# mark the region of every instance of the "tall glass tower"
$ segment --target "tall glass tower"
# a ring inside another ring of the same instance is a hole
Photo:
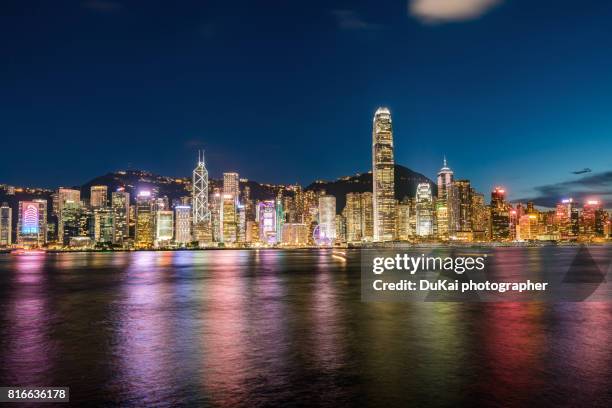
[[[208,203],[208,193],[209,189],[208,180],[208,172],[205,166],[204,155],[203,151],[198,151],[198,163],[196,167],[193,171],[192,188],[192,208],[193,222],[194,226],[208,223],[210,220],[210,213]]]
[[[376,112],[373,121],[372,154],[373,188],[374,241],[391,241],[395,239],[396,216],[394,186],[394,165],[393,142],[393,135],[391,115],[389,109],[384,107],[379,107]]]

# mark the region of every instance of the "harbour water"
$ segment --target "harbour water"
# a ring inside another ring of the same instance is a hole
[[[30,256],[0,254],[0,386],[69,386],[72,405],[119,406],[453,406],[577,406],[612,406],[612,302],[367,303],[361,301],[359,251],[348,251],[346,259],[325,250],[244,250],[41,254]],[[533,250],[505,252],[497,248],[496,257],[512,256],[513,266],[534,265]]]

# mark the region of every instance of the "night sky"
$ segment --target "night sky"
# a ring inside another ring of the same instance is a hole
[[[596,194],[612,200],[612,1],[508,0],[321,1],[60,1],[4,0],[0,14],[0,130],[2,137],[0,183],[48,187],[81,184],[100,174],[131,167],[174,176],[189,176],[197,158],[197,148],[204,148],[212,177],[229,170],[261,182],[310,182],[317,178],[330,179],[371,168],[371,119],[378,105],[386,105],[392,110],[397,162],[434,179],[445,154],[457,177],[470,179],[478,190],[488,192],[496,183],[506,186],[512,198],[535,198],[542,203],[566,192],[577,195]],[[593,172],[577,175],[571,172],[587,167]]]

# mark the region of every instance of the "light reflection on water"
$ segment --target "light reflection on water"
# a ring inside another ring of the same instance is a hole
[[[147,406],[207,405],[218,406],[305,405],[469,405],[522,406],[529,402],[547,406],[576,406],[588,401],[590,406],[610,406],[611,399],[608,388],[612,380],[612,303],[361,303],[359,253],[349,251],[347,261],[333,257],[329,250],[261,251],[205,251],[50,254],[30,257],[0,256],[0,385],[68,385],[74,402],[92,401],[98,405]],[[498,252],[494,261],[512,275],[537,270],[546,254],[531,250]]]

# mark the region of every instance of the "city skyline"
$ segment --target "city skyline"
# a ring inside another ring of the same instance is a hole
[[[609,48],[611,37],[605,34],[612,7],[601,2],[583,1],[578,12],[575,2],[557,1],[552,8],[547,2],[498,1],[463,14],[441,16],[438,10],[400,2],[365,3],[313,2],[306,12],[294,4],[278,4],[272,14],[252,4],[223,5],[186,2],[169,13],[161,3],[142,7],[130,2],[110,1],[114,7],[98,7],[87,2],[59,4],[8,2],[0,32],[12,40],[0,54],[5,64],[0,102],[4,116],[2,129],[6,150],[15,152],[0,163],[2,183],[39,186],[74,185],[113,169],[135,168],[172,176],[189,175],[191,151],[205,146],[213,177],[219,177],[224,168],[263,182],[305,184],[318,178],[331,179],[369,169],[370,117],[375,106],[389,106],[395,116],[396,162],[433,178],[445,154],[456,173],[465,175],[480,192],[500,183],[508,187],[511,199],[546,197],[560,186],[572,193],[581,189],[576,182],[607,193],[612,177],[605,152],[612,150],[608,112],[612,102],[608,55],[600,50]],[[572,174],[582,168],[592,168],[592,174]]]
[[[469,243],[604,242],[612,236],[612,221],[601,199],[587,199],[582,207],[571,198],[557,200],[553,210],[541,211],[532,202],[511,204],[505,187],[497,186],[491,191],[490,205],[469,179],[456,177],[445,156],[435,184],[422,176],[413,192],[399,193],[396,189],[392,114],[387,107],[379,107],[373,116],[371,155],[372,160],[371,185],[343,192],[328,193],[325,189],[304,189],[299,185],[277,185],[272,188],[272,197],[251,197],[251,185],[236,172],[223,172],[222,184],[209,185],[208,172],[203,152],[199,151],[191,182],[169,179],[181,185],[179,194],[166,195],[153,186],[143,187],[141,175],[134,184],[120,186],[109,201],[108,184],[91,184],[89,198],[81,199],[81,190],[61,187],[51,194],[51,210],[47,198],[17,200],[16,239],[19,250],[49,247],[62,250],[103,249],[173,249],[223,247],[236,248],[379,245],[391,242],[416,243]],[[0,246],[11,247],[13,228],[12,209],[3,203],[0,213]],[[5,197],[16,194],[18,189],[12,186],[0,185]],[[127,187],[136,195],[135,205],[131,206]],[[346,200],[342,209],[337,206],[337,195]]]

